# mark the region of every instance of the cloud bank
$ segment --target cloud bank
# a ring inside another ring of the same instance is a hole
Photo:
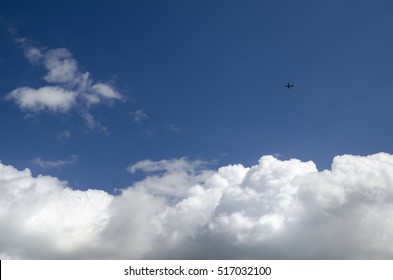
[[[17,88],[7,95],[7,99],[12,101],[23,111],[34,114],[45,111],[59,113],[67,113],[73,109],[77,110],[90,129],[107,130],[93,116],[90,112],[90,107],[102,104],[110,104],[116,101],[121,101],[125,99],[111,84],[92,81],[89,72],[81,72],[78,67],[78,63],[68,49],[62,48],[51,49],[39,48],[25,38],[20,38],[16,37],[15,41],[21,45],[25,56],[31,64],[40,65],[45,68],[47,72],[43,79],[50,84],[36,89],[25,86]]]
[[[50,176],[33,177],[28,168],[22,171],[0,163],[0,255],[6,258],[39,259],[164,259],[353,259],[393,259],[393,155],[380,153],[368,156],[343,155],[335,157],[330,170],[318,171],[314,163],[294,159],[283,161],[270,156],[263,156],[255,166],[247,167],[239,164],[224,166],[216,170],[209,170],[204,163],[182,159],[163,160],[158,162],[145,160],[128,167],[129,172],[146,172],[146,178],[123,190],[115,196],[100,190],[81,191],[70,188],[67,183]]]

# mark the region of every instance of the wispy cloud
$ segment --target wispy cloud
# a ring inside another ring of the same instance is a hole
[[[48,176],[33,177],[28,169],[22,171],[0,163],[0,223],[8,226],[0,228],[0,255],[11,258],[34,259],[139,259],[144,258],[165,259],[216,259],[389,259],[393,258],[393,155],[380,153],[368,156],[343,155],[334,158],[331,170],[318,171],[314,163],[294,159],[283,161],[270,156],[263,156],[255,166],[246,167],[240,164],[224,166],[216,170],[208,170],[205,164],[183,158],[157,161],[146,160],[130,165],[129,172],[147,172],[144,179],[125,189],[115,196],[99,190],[73,190],[56,178]]]
[[[71,165],[77,162],[78,160],[78,156],[76,155],[72,155],[69,159],[45,160],[44,160],[39,157],[38,157],[33,160],[32,161],[33,164],[38,166],[44,169],[55,168],[60,168],[67,165]]]
[[[142,110],[138,110],[130,113],[133,117],[133,124],[139,124],[143,121],[147,119],[148,119],[148,117],[146,113]]]
[[[179,128],[174,124],[169,124],[164,127],[169,131],[179,134],[184,132],[184,130],[180,128]]]
[[[56,135],[56,138],[59,142],[64,143],[65,143],[71,138],[71,134],[69,130],[65,130],[60,132]]]
[[[131,173],[136,173],[137,171],[141,171],[146,173],[165,172],[193,172],[206,165],[206,163],[199,161],[191,161],[186,158],[182,158],[178,159],[174,159],[155,161],[150,160],[146,160],[140,161],[130,166],[126,169]]]
[[[90,72],[82,72],[79,70],[78,63],[69,50],[65,48],[50,49],[37,46],[29,40],[25,38],[17,37],[16,31],[10,32],[14,37],[15,41],[20,45],[24,52],[25,57],[33,64],[44,67],[47,71],[46,75],[43,78],[49,85],[38,88],[37,89],[25,86],[17,88],[7,95],[7,99],[14,101],[17,106],[22,110],[31,114],[47,111],[51,112],[64,113],[75,109],[85,121],[89,128],[104,131],[108,130],[103,125],[98,122],[90,112],[90,107],[102,104],[110,104],[116,101],[124,101],[125,97],[116,90],[112,84],[99,82],[95,82],[90,76]]]

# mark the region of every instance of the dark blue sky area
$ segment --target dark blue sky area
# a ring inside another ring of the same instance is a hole
[[[127,173],[126,166],[145,159],[157,160],[182,157],[213,162],[218,166],[241,163],[250,167],[263,155],[274,154],[284,159],[295,158],[314,161],[320,169],[330,168],[332,157],[343,154],[365,155],[380,152],[393,153],[393,1],[387,1],[169,1],[27,1],[3,0],[0,4],[0,16],[4,19],[0,33],[0,132],[0,160],[21,169],[28,167],[36,174],[40,173],[57,176],[82,189],[90,187],[110,189],[129,185],[138,176]],[[65,48],[71,52],[81,71],[89,71],[93,80],[112,84],[128,101],[91,108],[91,114],[108,129],[108,134],[89,129],[74,109],[65,114],[42,112],[29,116],[5,96],[17,88],[25,86],[36,88],[44,86],[45,68],[29,63],[3,23],[14,25],[20,37],[28,38],[38,46],[48,49]],[[60,168],[43,168],[32,163],[34,159],[53,160],[68,159],[75,154],[78,160]],[[135,122],[135,113],[143,111],[147,118]],[[61,142],[57,136],[66,130],[71,135]],[[289,91],[284,85],[288,82],[295,84]]]

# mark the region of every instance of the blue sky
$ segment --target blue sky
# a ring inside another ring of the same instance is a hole
[[[3,24],[0,30],[0,131],[0,160],[19,169],[30,168],[34,174],[52,175],[69,182],[72,187],[81,189],[96,188],[112,192],[114,188],[124,187],[139,179],[141,174],[127,172],[126,167],[146,159],[157,160],[185,157],[210,163],[212,167],[239,163],[249,166],[255,164],[262,155],[275,155],[282,159],[312,160],[320,170],[330,168],[333,156],[345,154],[365,155],[381,152],[392,153],[393,53],[393,4],[389,1],[151,1],[4,1],[0,5],[0,14]],[[27,112],[6,96],[19,87],[41,88],[52,84],[44,79],[48,71],[40,64],[31,63],[25,56],[18,38],[28,39],[29,45],[45,51],[66,48],[76,62],[80,73],[90,72],[91,82],[109,85],[123,98],[89,108],[89,112],[107,131],[89,127],[76,106],[64,113],[47,110]],[[296,86],[288,91],[284,86],[288,81]],[[18,34],[7,31],[12,24]]]

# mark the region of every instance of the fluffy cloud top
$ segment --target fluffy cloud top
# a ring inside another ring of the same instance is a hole
[[[90,77],[88,72],[80,72],[78,68],[78,63],[74,58],[70,51],[64,48],[51,49],[39,48],[35,46],[25,38],[16,38],[15,40],[20,44],[24,51],[25,57],[33,64],[41,65],[47,70],[47,74],[43,77],[46,82],[56,85],[45,86],[35,89],[28,87],[19,87],[8,94],[7,98],[14,101],[21,109],[33,113],[44,111],[60,112],[64,113],[76,107],[90,129],[100,128],[105,129],[102,125],[97,122],[89,111],[91,106],[115,101],[124,100],[124,98],[112,85],[104,83],[95,83]]]
[[[29,170],[20,171],[11,166],[0,164],[0,255],[12,258],[34,259],[89,258],[93,259],[192,258],[308,259],[393,259],[393,155],[381,153],[365,157],[348,155],[334,157],[331,170],[318,171],[314,163],[295,160],[282,161],[270,156],[263,156],[255,166],[231,165],[222,167],[217,170],[207,170],[203,164],[184,159],[140,162],[129,167],[130,172],[145,171],[147,175],[145,179],[123,190],[116,196],[97,190],[80,191],[69,188],[66,183],[49,176],[33,177]]]
[[[70,189],[66,184],[53,177],[45,176],[32,177],[31,172],[27,169],[19,171],[10,166],[0,165],[0,192],[1,202],[0,211],[1,229],[0,246],[2,254],[15,258],[43,258],[50,257],[61,258],[85,246],[89,247],[95,242],[94,238],[105,226],[108,220],[108,206],[114,198],[103,191],[91,190],[83,192]]]
[[[179,159],[164,160],[158,161],[144,160],[128,167],[127,169],[130,173],[134,173],[138,171],[142,171],[149,174],[144,180],[136,183],[134,187],[145,189],[157,194],[165,195],[168,197],[186,197],[188,193],[190,186],[192,186],[207,179],[212,173],[212,171],[201,169],[204,167],[204,163],[200,161],[190,161],[185,158],[181,158]]]

